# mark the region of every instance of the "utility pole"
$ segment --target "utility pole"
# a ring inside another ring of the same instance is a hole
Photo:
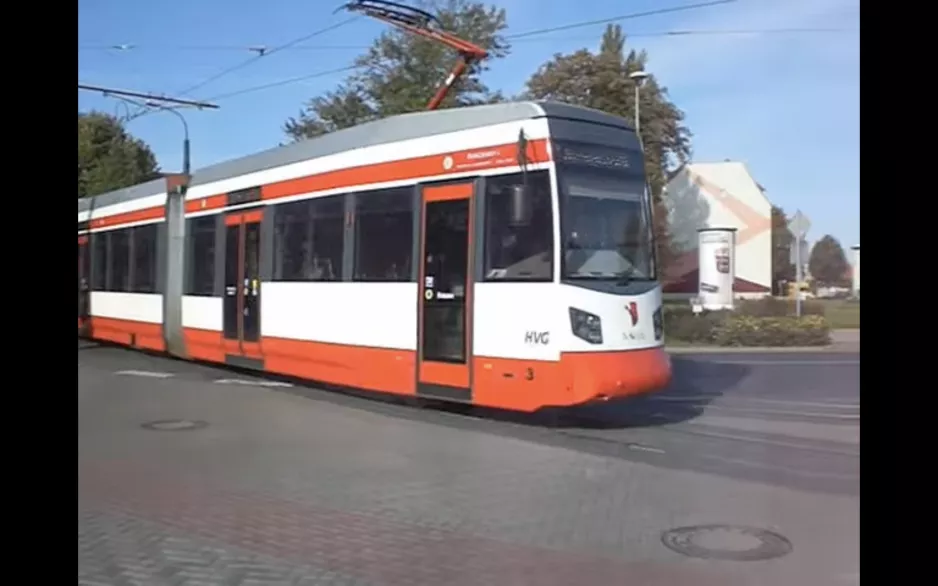
[[[168,97],[144,92],[132,91],[78,83],[78,89],[81,90],[97,92],[105,96],[143,100],[144,106],[169,112],[179,118],[183,126],[184,133],[182,173],[185,177],[185,183],[188,184],[191,169],[190,156],[190,143],[188,126],[186,120],[173,106],[194,107],[200,109],[218,109],[218,105],[205,102]]]
[[[204,108],[209,109],[217,109],[220,107],[210,103],[169,97],[151,93],[131,91],[78,83],[78,89],[82,90],[98,92],[106,96],[110,95],[120,97],[133,98],[173,105],[195,107],[200,109]]]
[[[184,204],[188,186],[191,180],[190,146],[188,125],[184,116],[177,109],[181,107],[193,107],[201,109],[218,109],[217,104],[174,98],[142,92],[124,90],[83,84],[78,84],[79,90],[98,92],[103,95],[116,97],[149,108],[165,111],[174,115],[181,121],[184,130],[182,174],[166,178],[167,195],[165,207],[165,218],[167,249],[165,263],[166,279],[164,284],[163,307],[164,325],[163,332],[165,348],[171,354],[178,356],[185,356],[185,340],[181,337],[182,327],[181,301],[183,293],[183,276],[171,268],[184,266],[185,236],[185,213]],[[93,210],[95,197],[91,197],[91,205]]]

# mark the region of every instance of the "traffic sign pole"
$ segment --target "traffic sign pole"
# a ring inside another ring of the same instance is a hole
[[[803,276],[802,275],[801,246],[802,235],[798,233],[795,237],[796,241],[795,259],[796,265],[796,315],[799,319],[802,314],[802,294],[801,285]]]
[[[796,315],[799,319],[802,315],[802,296],[801,285],[803,277],[802,262],[802,243],[810,227],[810,220],[799,209],[790,220],[788,226],[795,239],[796,288]]]

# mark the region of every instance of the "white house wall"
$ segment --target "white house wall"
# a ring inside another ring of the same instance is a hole
[[[771,204],[743,163],[735,162],[687,164],[668,182],[666,189],[671,234],[677,257],[668,271],[665,289],[667,293],[692,294],[697,292],[697,232],[700,228],[723,227],[737,228],[736,273],[737,296],[761,296],[770,292],[772,279],[771,255]]]

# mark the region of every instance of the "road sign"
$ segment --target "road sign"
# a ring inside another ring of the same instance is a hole
[[[805,235],[811,227],[811,223],[808,217],[798,210],[788,222],[788,226],[792,233],[799,239]]]

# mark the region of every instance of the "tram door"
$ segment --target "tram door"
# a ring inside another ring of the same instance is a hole
[[[417,395],[453,400],[471,400],[471,349],[473,238],[473,182],[422,186],[422,214],[420,236],[421,263],[419,283]]]
[[[223,334],[225,351],[229,361],[235,361],[239,358],[260,358],[260,303],[261,297],[260,274],[260,234],[262,211],[240,212],[225,216],[225,260],[223,310]]]
[[[89,237],[86,235],[78,237],[78,326],[80,335],[89,326],[89,313],[90,305],[89,301],[90,291],[90,263]]]

